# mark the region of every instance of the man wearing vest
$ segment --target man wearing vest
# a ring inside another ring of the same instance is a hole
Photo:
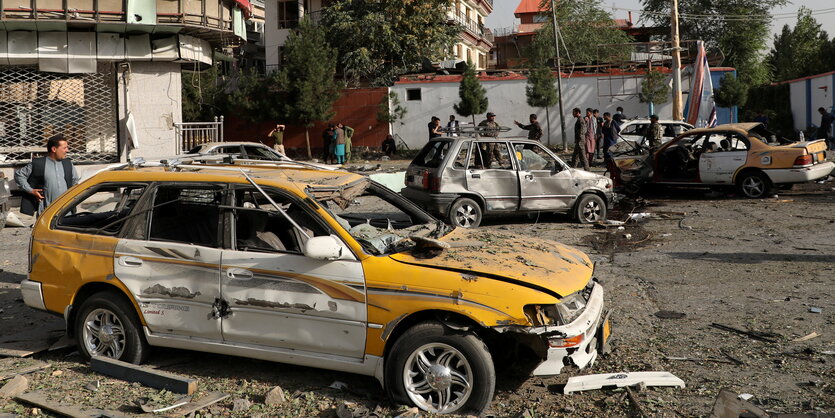
[[[48,139],[47,146],[48,155],[46,157],[36,158],[15,173],[15,180],[19,187],[24,193],[21,200],[21,213],[28,215],[40,213],[63,193],[79,181],[79,177],[70,159],[65,157],[68,151],[68,142],[61,133]]]

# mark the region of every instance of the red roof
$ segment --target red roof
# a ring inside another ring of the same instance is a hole
[[[540,0],[521,0],[519,4],[514,13],[517,18],[521,14],[537,14],[543,11],[540,7]]]

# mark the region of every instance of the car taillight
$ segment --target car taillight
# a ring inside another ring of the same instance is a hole
[[[794,162],[794,166],[802,166],[811,165],[813,162],[813,158],[811,155],[807,154],[806,155],[802,155],[797,157]]]
[[[439,192],[441,183],[440,178],[432,176],[430,176],[430,191],[433,192]]]
[[[422,186],[425,190],[430,188],[430,174],[427,170],[423,172],[422,182]]]

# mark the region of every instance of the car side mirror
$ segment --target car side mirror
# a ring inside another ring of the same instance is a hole
[[[305,244],[303,252],[305,256],[315,259],[326,260],[332,260],[339,259],[342,255],[343,247],[338,237],[330,236],[319,236],[309,238]]]

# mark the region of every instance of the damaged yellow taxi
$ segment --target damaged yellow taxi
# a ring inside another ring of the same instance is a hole
[[[435,413],[479,413],[489,406],[496,384],[495,360],[510,355],[532,359],[533,375],[556,375],[566,366],[582,368],[592,365],[606,345],[610,331],[602,286],[593,278],[594,266],[583,252],[554,242],[512,234],[450,228],[389,189],[357,174],[306,167],[181,165],[155,166],[132,165],[102,172],[67,191],[38,218],[31,235],[29,277],[20,284],[26,305],[63,316],[83,356],[107,356],[139,364],[149,356],[151,347],[170,347],[239,356],[375,376],[395,401]]]

